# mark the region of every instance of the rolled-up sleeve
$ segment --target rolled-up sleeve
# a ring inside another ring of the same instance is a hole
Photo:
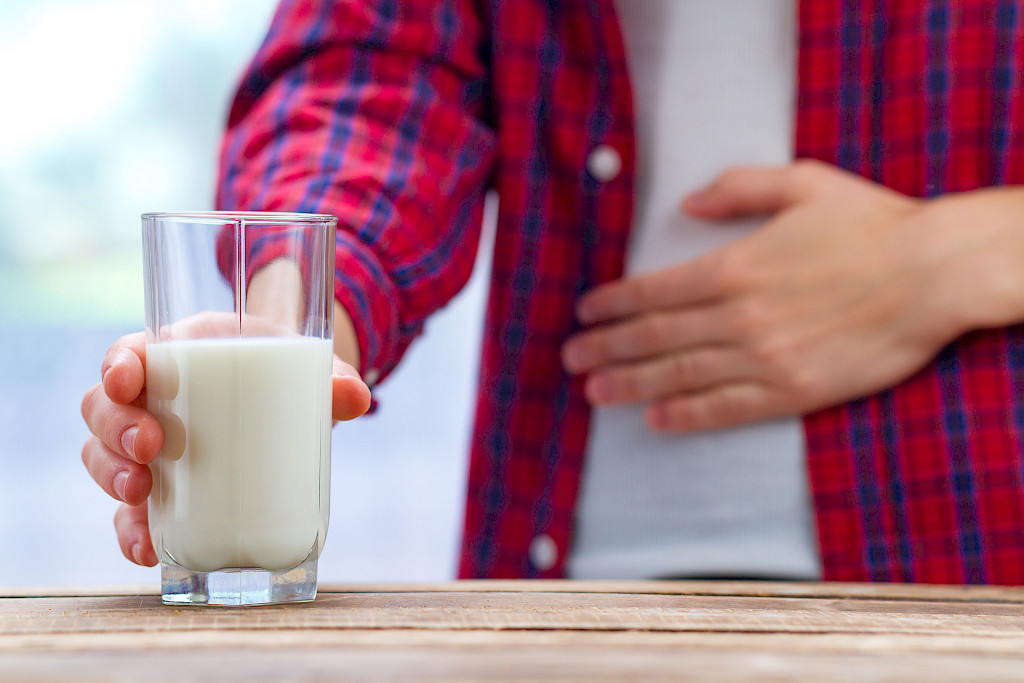
[[[333,214],[339,218],[336,248],[335,296],[355,321],[363,372],[387,376],[422,327],[426,317],[449,301],[469,278],[478,245],[483,199],[495,159],[495,135],[485,120],[487,89],[483,28],[473,2],[423,0],[348,2],[324,0],[287,0],[279,6],[265,40],[243,78],[231,108],[222,148],[217,204],[221,210],[283,211]],[[275,245],[265,242],[249,259],[257,264],[273,257]]]

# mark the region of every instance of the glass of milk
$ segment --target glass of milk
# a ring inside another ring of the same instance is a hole
[[[317,590],[317,561],[327,531],[329,510],[335,216],[248,212],[208,212],[204,213],[149,213],[142,215],[147,339],[146,350],[146,407],[159,418],[166,434],[163,449],[151,466],[154,481],[149,503],[150,532],[161,564],[163,602],[174,604],[248,605],[313,600]]]

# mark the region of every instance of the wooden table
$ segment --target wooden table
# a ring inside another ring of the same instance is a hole
[[[301,605],[248,608],[192,608],[163,606],[154,588],[0,591],[0,680],[148,681],[215,680],[565,680],[948,681],[1024,680],[1024,589],[845,584],[731,582],[513,582],[324,586],[315,602]]]

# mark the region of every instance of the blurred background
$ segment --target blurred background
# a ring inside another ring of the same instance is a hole
[[[92,483],[79,458],[87,432],[79,412],[82,395],[97,379],[105,349],[120,335],[143,328],[140,215],[143,211],[212,210],[218,142],[231,95],[245,65],[260,43],[277,2],[271,0],[0,0],[0,255],[0,587],[73,584],[159,583],[159,569],[135,567],[121,556],[113,531],[114,502]],[[396,374],[376,392],[382,408],[376,415],[334,427],[331,526],[320,567],[321,581],[442,580],[454,577],[462,513],[465,471],[486,265],[480,263],[467,290],[435,318]]]

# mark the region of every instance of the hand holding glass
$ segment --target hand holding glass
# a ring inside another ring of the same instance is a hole
[[[178,604],[255,604],[310,600],[315,597],[317,561],[326,534],[329,511],[334,244],[335,217],[321,215],[211,212],[174,214],[156,213],[143,215],[147,337],[146,353],[147,407],[164,427],[165,441],[159,457],[151,464],[150,531],[161,566],[163,601]]]

